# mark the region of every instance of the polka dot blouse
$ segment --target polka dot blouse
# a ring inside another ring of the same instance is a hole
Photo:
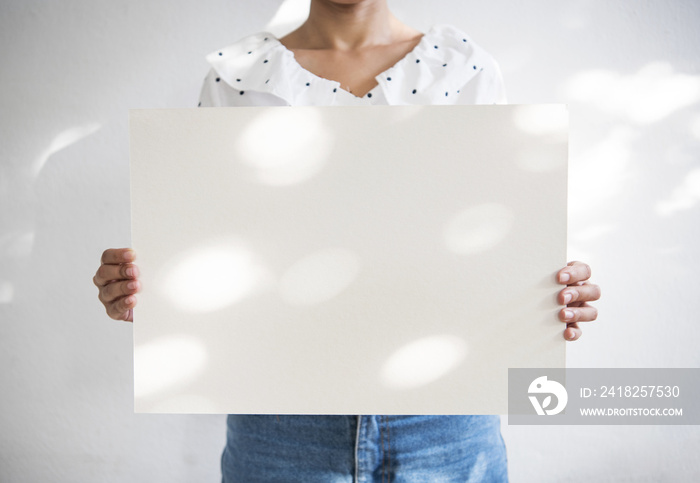
[[[205,80],[198,105],[205,107],[293,105],[415,105],[484,104],[505,103],[505,92],[499,68],[493,58],[470,39],[466,34],[451,26],[435,26],[425,34],[415,48],[393,66],[376,77],[377,86],[360,98],[342,89],[338,82],[316,76],[297,63],[294,54],[269,33],[261,33],[247,37],[232,45],[209,54],[207,60],[212,68]]]

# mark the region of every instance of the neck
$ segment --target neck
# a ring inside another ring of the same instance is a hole
[[[298,29],[299,39],[307,48],[316,49],[355,50],[373,46],[390,44],[400,36],[403,25],[389,11],[386,0],[365,0],[347,4],[326,0],[312,0],[308,20]]]

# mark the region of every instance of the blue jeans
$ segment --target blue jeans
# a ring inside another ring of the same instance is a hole
[[[492,482],[499,483],[508,481],[505,446],[500,433],[500,418],[496,416],[311,416],[229,415],[227,421],[227,444],[222,456],[223,483],[287,482],[320,483],[367,483],[371,482],[402,483]]]

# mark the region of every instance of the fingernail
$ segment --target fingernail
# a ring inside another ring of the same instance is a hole
[[[129,250],[123,253],[123,259],[126,261],[131,261],[135,258],[134,257],[133,251]]]
[[[570,310],[565,310],[564,313],[566,319],[573,319],[574,315],[574,312]]]
[[[127,305],[131,305],[133,304],[135,299],[134,298],[133,296],[128,296],[130,297],[125,298],[125,304]]]
[[[571,293],[566,293],[564,296],[564,303],[565,305],[571,302],[572,298],[573,298]]]
[[[130,290],[134,290],[138,287],[138,283],[134,281],[135,282],[130,282],[127,284],[127,288]]]
[[[129,277],[133,277],[134,275],[134,269],[132,268],[127,268],[126,271],[126,275]]]
[[[564,283],[569,281],[571,277],[569,273],[563,272],[565,273],[560,274],[560,282]]]

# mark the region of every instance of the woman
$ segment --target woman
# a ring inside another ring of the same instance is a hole
[[[207,57],[213,68],[204,83],[200,103],[204,107],[255,105],[489,104],[506,102],[499,68],[492,58],[455,27],[434,27],[425,35],[401,23],[389,11],[386,0],[312,0],[309,18],[300,28],[279,40],[268,34],[253,35]],[[221,460],[224,482],[283,481],[326,482],[335,481],[400,481],[411,482],[460,481],[507,482],[506,456],[497,416],[228,416],[227,444]],[[134,251],[127,249],[106,250],[94,280],[110,318],[132,321],[137,293],[140,289]],[[600,298],[600,288],[588,282],[591,268],[581,262],[571,262],[558,273],[558,282],[566,286],[557,296],[564,307],[558,316],[566,325],[563,336],[572,342],[582,335],[577,322],[595,320],[597,310],[586,303]]]

